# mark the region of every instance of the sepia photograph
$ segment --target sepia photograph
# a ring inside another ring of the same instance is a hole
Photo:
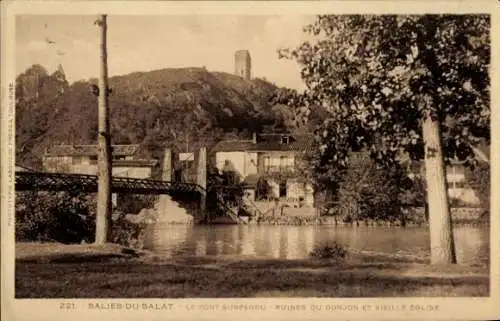
[[[15,58],[10,67],[16,79],[7,79],[14,113],[12,191],[14,299],[94,299],[83,307],[92,310],[122,309],[127,304],[103,299],[286,299],[269,307],[259,301],[222,301],[205,310],[254,313],[259,310],[328,311],[358,309],[356,305],[337,304],[339,298],[491,298],[491,217],[492,75],[492,15],[488,13],[374,14],[370,13],[266,14],[116,14],[104,12],[95,14],[16,14],[11,41]],[[430,299],[421,304],[378,305],[372,309],[435,313],[439,306]],[[169,311],[176,301],[142,301],[130,304],[129,309]],[[313,305],[293,299],[330,298],[329,304]],[[61,309],[76,309],[75,300],[61,302]]]

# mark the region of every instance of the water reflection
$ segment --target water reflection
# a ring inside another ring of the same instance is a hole
[[[255,229],[238,229],[241,233],[242,239],[238,240],[239,244],[239,252],[243,255],[251,256],[255,256],[256,254],[255,243],[254,241],[255,237]]]
[[[172,225],[157,223],[148,227],[146,231],[145,248],[154,250],[154,251],[168,256],[176,254],[185,250],[187,243],[193,236],[195,231],[193,229],[191,225]],[[201,251],[199,255],[206,255]],[[199,242],[196,242],[197,247]]]
[[[146,248],[166,256],[194,255],[198,256],[211,255],[235,255],[252,257],[284,258],[289,259],[306,258],[315,246],[321,246],[335,241],[355,250],[388,254],[395,254],[416,256],[422,258],[427,258],[430,250],[428,229],[424,228],[355,227],[305,226],[253,226],[231,225],[208,226],[174,225],[157,223],[149,226],[145,243]],[[489,238],[488,227],[456,227],[454,231],[458,262],[467,264],[487,262],[489,255]]]

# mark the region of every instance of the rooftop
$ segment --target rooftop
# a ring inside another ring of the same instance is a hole
[[[297,135],[293,134],[258,134],[255,140],[222,140],[212,149],[216,152],[250,151],[306,151],[310,149],[314,140],[314,135],[302,134]]]
[[[114,167],[154,167],[158,164],[158,160],[144,159],[135,159],[133,160],[113,160],[112,164],[113,164]]]
[[[46,151],[44,156],[94,156],[98,154],[98,145],[58,145],[50,147]],[[112,145],[112,149],[113,156],[133,156],[137,151],[140,145]]]

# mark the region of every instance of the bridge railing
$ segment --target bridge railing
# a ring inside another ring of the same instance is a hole
[[[98,180],[96,175],[60,173],[30,172],[16,172],[16,176],[15,187],[16,191],[38,190],[53,191],[71,191],[76,190],[80,192],[97,192],[98,184]],[[117,177],[112,177],[111,184],[111,191],[115,193],[150,194],[190,193],[201,193],[204,189],[197,184],[144,179]]]

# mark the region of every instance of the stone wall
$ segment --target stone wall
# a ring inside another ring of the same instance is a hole
[[[484,211],[482,208],[472,207],[459,207],[455,208],[451,208],[452,220],[459,221],[471,221],[480,219],[481,215]],[[407,215],[413,217],[417,218],[419,220],[424,220],[425,210],[423,207],[415,207],[409,209]]]
[[[329,216],[319,216],[315,208],[311,207],[293,208],[295,207],[273,207],[269,203],[265,214],[251,218],[250,222],[256,224],[298,225],[309,225],[313,224],[326,225],[349,226],[402,226],[403,224],[400,220],[392,221],[393,222],[369,220],[349,222],[342,221],[341,217]],[[481,224],[488,221],[482,219],[483,210],[479,208],[451,208],[452,219],[455,224]],[[409,226],[420,226],[426,224],[424,216],[424,208],[415,207],[407,210],[404,225]]]
[[[278,203],[271,201],[257,201],[253,202],[253,206],[249,206],[251,212],[252,210],[256,214],[260,214],[276,216],[276,215],[293,216],[307,216],[316,215],[317,212],[315,207],[309,206],[301,206],[296,202],[279,201]]]

